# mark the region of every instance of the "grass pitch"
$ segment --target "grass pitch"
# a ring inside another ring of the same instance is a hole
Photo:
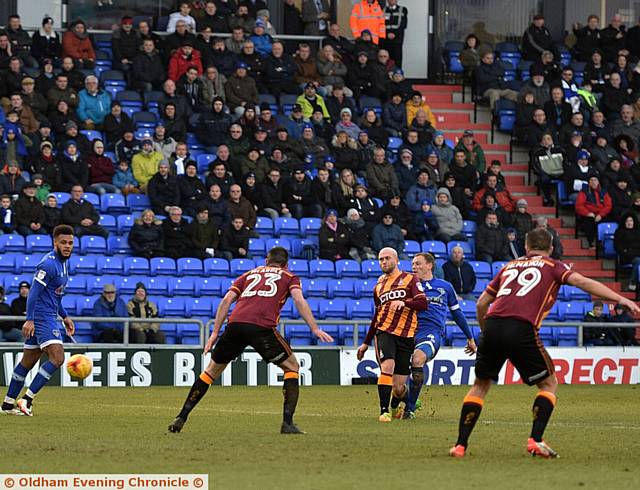
[[[545,435],[547,440],[562,456],[557,460],[534,460],[524,450],[530,427],[530,408],[536,390],[521,386],[499,386],[492,389],[464,460],[455,460],[446,455],[456,437],[459,407],[467,387],[437,386],[422,391],[425,407],[414,421],[377,422],[377,391],[375,386],[341,387],[302,387],[296,422],[308,433],[303,436],[281,436],[279,432],[282,398],[279,388],[213,387],[193,413],[181,434],[167,434],[167,425],[177,413],[188,390],[184,388],[45,388],[36,401],[33,417],[0,417],[0,434],[5,450],[0,462],[0,473],[171,473],[209,473],[210,488],[231,489],[369,489],[406,487],[412,489],[485,488],[494,489],[553,488],[640,489],[640,386],[560,386],[557,408]]]

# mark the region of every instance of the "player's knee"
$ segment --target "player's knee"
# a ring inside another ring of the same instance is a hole
[[[538,386],[541,390],[550,392],[555,393],[556,390],[558,385],[557,377],[553,373],[552,375],[548,377],[544,380],[539,383],[538,382]]]
[[[49,355],[49,362],[50,362],[57,368],[59,368],[63,365],[64,361],[64,354],[62,353],[54,353],[56,354]]]
[[[426,363],[426,358],[427,360],[425,353],[419,350],[413,353],[411,365],[412,363],[412,368],[423,368]]]

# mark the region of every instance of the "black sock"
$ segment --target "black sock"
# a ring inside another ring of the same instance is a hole
[[[1,410],[11,410],[15,407],[14,404],[5,402],[3,402],[2,405]]]
[[[209,387],[214,380],[204,371],[194,383],[191,388],[178,417],[179,417],[186,421],[187,418],[190,413],[204,396],[206,393]]]
[[[380,407],[380,412],[381,414],[389,412],[389,405],[392,392],[392,381],[393,377],[391,374],[381,373],[378,379],[378,388]]]
[[[532,410],[533,414],[533,423],[530,437],[534,439],[537,442],[541,442],[543,438],[543,434],[555,406],[555,397],[553,394],[546,392],[540,392],[535,399]]]
[[[287,372],[285,376],[283,387],[284,402],[283,407],[283,422],[290,424],[293,422],[293,416],[295,412],[299,395],[299,390],[298,373]]]
[[[459,424],[459,433],[456,445],[461,445],[466,448],[468,443],[468,439],[471,434],[480,415],[483,404],[483,400],[477,397],[472,397],[466,396],[461,410],[461,414]]]
[[[408,392],[406,385],[405,385],[403,393],[401,397],[397,397],[393,392],[392,394],[390,406],[393,409],[399,408],[398,407],[401,402],[406,400]]]

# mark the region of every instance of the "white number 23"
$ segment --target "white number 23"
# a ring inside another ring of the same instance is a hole
[[[244,290],[241,296],[244,297],[251,297],[257,295],[263,297],[273,297],[277,292],[277,281],[282,277],[278,274],[272,273],[266,273],[262,274],[250,274],[247,278],[249,283]],[[263,278],[265,279],[264,284],[268,289],[255,291],[255,289],[261,282]]]

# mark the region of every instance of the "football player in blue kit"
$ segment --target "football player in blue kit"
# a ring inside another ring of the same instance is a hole
[[[58,225],[53,232],[54,249],[43,257],[37,266],[27,301],[26,320],[21,330],[25,339],[23,357],[14,369],[8,391],[1,408],[0,413],[7,414],[32,416],[32,403],[35,396],[46,384],[55,372],[64,362],[63,340],[65,332],[61,330],[58,315],[62,318],[67,335],[72,336],[75,329],[74,324],[62,305],[61,301],[68,278],[68,260],[72,253],[74,234],[73,228],[67,225]],[[40,359],[42,352],[47,354],[48,360],[42,364],[23,397],[16,401],[24,385],[26,376]]]
[[[445,335],[445,330],[448,310],[450,311],[455,322],[465,335],[468,341],[464,352],[472,356],[476,351],[476,345],[470,328],[465,317],[460,308],[454,288],[449,282],[434,277],[433,270],[435,263],[434,257],[428,253],[418,253],[412,260],[412,270],[421,282],[428,302],[428,309],[418,312],[418,325],[415,337],[415,349],[412,356],[410,386],[402,418],[407,419],[415,419],[415,412],[420,392],[424,383],[424,369],[425,364],[435,358]]]

